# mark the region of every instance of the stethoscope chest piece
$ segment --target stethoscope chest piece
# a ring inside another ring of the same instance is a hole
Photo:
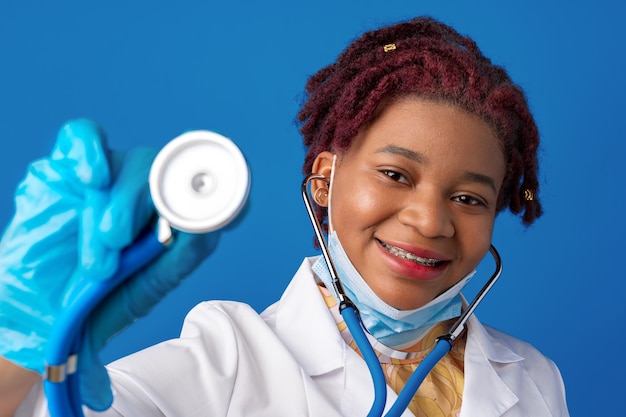
[[[203,130],[188,131],[177,137],[164,146],[154,160],[150,174],[150,190],[154,205],[159,215],[167,220],[173,228],[192,233],[204,233],[219,229],[234,219],[244,206],[249,192],[250,184],[250,176],[248,166],[243,155],[237,146],[229,139],[214,132]]]

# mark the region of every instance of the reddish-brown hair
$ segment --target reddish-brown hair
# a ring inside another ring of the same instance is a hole
[[[319,153],[326,150],[340,152],[347,149],[358,132],[372,122],[381,105],[401,96],[416,95],[431,99],[448,101],[482,118],[493,128],[501,142],[507,166],[504,181],[500,190],[497,208],[498,212],[508,207],[514,215],[521,213],[523,222],[529,226],[543,212],[538,198],[537,157],[539,137],[537,128],[522,90],[512,82],[504,69],[491,63],[481,52],[473,40],[460,34],[452,28],[431,18],[422,17],[367,32],[353,42],[338,58],[336,62],[324,68],[310,78],[306,85],[306,99],[298,115],[300,130],[307,148],[303,170],[305,174],[311,173],[313,162]],[[326,216],[326,209],[320,208],[317,214],[322,222]]]

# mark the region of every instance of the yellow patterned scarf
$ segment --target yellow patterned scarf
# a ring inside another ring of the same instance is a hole
[[[433,369],[427,376],[409,405],[409,409],[416,417],[456,417],[460,415],[464,382],[464,363],[465,337],[461,337],[453,348]],[[385,346],[377,346],[376,351],[384,371],[387,383],[396,393],[400,392],[414,371],[433,346],[436,338],[445,333],[452,323],[444,322],[437,325],[418,343],[406,351],[399,352]],[[319,288],[343,338],[356,352],[360,353],[341,316],[334,298],[327,288],[320,284]]]

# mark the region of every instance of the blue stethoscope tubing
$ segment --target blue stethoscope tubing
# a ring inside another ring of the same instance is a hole
[[[52,416],[83,416],[76,369],[77,353],[80,351],[84,325],[89,315],[102,300],[130,276],[152,261],[165,250],[165,245],[157,239],[155,233],[151,230],[144,234],[129,247],[122,252],[119,268],[113,276],[105,280],[85,280],[73,295],[69,303],[57,319],[46,349],[47,374],[44,383],[44,387],[48,401],[48,406]]]
[[[367,417],[374,417],[383,416],[387,401],[387,385],[383,371],[377,356],[365,333],[362,322],[359,318],[357,307],[347,296],[330,255],[326,241],[320,224],[315,215],[310,195],[308,190],[310,181],[319,180],[329,183],[329,179],[323,175],[317,174],[310,174],[303,180],[301,190],[303,199],[318,242],[332,279],[333,289],[339,300],[339,310],[366,363],[373,380],[374,392],[374,399]],[[413,397],[428,374],[435,366],[452,348],[457,338],[464,332],[466,323],[477,307],[502,274],[502,261],[498,252],[492,244],[489,250],[495,261],[495,270],[489,279],[447,333],[438,337],[435,346],[425,357],[406,383],[393,404],[389,409],[385,417],[398,417],[405,411]]]
[[[48,402],[48,408],[52,417],[83,417],[77,365],[84,329],[89,316],[99,303],[130,277],[163,253],[176,237],[176,231],[191,233],[207,233],[223,228],[238,216],[246,204],[250,189],[250,174],[246,160],[238,147],[229,139],[214,132],[203,130],[193,130],[176,137],[162,148],[154,160],[150,171],[149,186],[157,220],[143,231],[131,245],[122,251],[118,268],[112,277],[101,280],[85,279],[77,283],[67,296],[68,301],[54,323],[45,351],[46,369],[44,389]]]

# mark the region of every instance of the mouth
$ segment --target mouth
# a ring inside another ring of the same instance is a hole
[[[398,247],[388,244],[377,239],[379,243],[386,251],[395,256],[401,259],[420,265],[430,267],[437,267],[443,265],[447,261],[438,259],[421,257],[407,251]]]

